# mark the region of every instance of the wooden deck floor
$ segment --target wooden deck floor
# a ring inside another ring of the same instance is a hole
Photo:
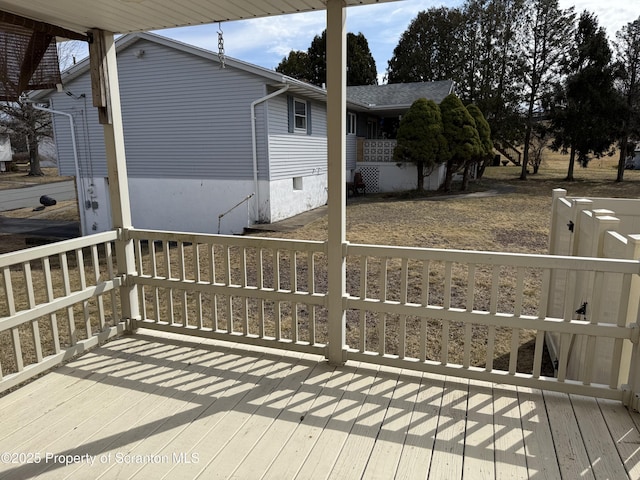
[[[0,399],[0,478],[154,479],[227,478],[247,479],[464,478],[640,478],[640,414],[630,414],[620,403],[425,375],[362,364],[335,369],[318,357],[252,348],[143,332],[135,336],[118,339],[58,369]]]

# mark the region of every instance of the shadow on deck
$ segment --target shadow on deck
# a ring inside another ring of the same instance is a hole
[[[355,363],[336,369],[317,356],[282,352],[169,335],[144,333],[115,340],[0,399],[3,423],[0,451],[14,453],[17,463],[3,462],[0,466],[0,478],[29,478],[41,474],[46,478],[132,478],[196,478],[313,478],[490,478],[506,473],[515,478],[555,478],[575,476],[578,471],[595,478],[637,478],[640,473],[640,417],[617,402],[429,375]],[[39,454],[39,462],[28,463],[22,454]]]

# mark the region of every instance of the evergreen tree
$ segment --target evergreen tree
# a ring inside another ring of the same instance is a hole
[[[388,63],[386,76],[388,83],[405,83],[457,79],[461,76],[464,66],[462,62],[462,43],[459,38],[464,22],[464,15],[460,9],[439,7],[420,12],[402,35]]]
[[[306,53],[299,51],[293,51],[276,66],[276,71],[321,87],[326,81],[326,30],[314,37]],[[377,85],[377,73],[375,61],[370,51],[366,37],[361,33],[356,34],[347,33],[347,85]]]
[[[617,39],[616,46],[617,72],[618,78],[617,89],[622,99],[623,104],[622,108],[620,138],[618,142],[620,150],[616,181],[621,182],[623,178],[626,160],[629,155],[633,155],[633,146],[636,140],[640,140],[640,17],[623,27],[616,35]]]
[[[567,76],[566,81],[557,88],[551,115],[554,140],[552,148],[570,151],[570,159],[566,180],[570,181],[574,179],[574,166],[576,158],[583,167],[587,166],[591,154],[597,157],[605,154],[615,140],[619,129],[620,109],[619,96],[614,88],[614,70],[611,62],[612,54],[604,29],[598,26],[595,16],[585,10],[580,17],[575,40],[566,70]]]
[[[280,63],[275,70],[278,72],[303,81],[309,82],[311,77],[310,72],[309,59],[307,53],[302,51],[294,51],[292,50]]]
[[[529,0],[521,42],[522,46],[523,72],[526,111],[525,118],[524,150],[520,179],[526,179],[529,160],[529,152],[535,125],[535,115],[541,113],[540,108],[545,97],[549,95],[553,88],[553,84],[559,81],[562,67],[565,62],[571,42],[575,17],[573,9],[563,10],[559,8],[558,0]]]
[[[493,143],[491,139],[491,132],[490,127],[481,110],[474,104],[469,104],[466,108],[470,115],[474,119],[480,142],[481,150],[478,156],[472,161],[478,164],[478,178],[481,178],[486,167],[493,158]],[[464,183],[468,182],[468,168],[463,181],[463,190],[467,189]]]
[[[443,126],[439,108],[435,102],[422,98],[415,101],[401,120],[397,136],[397,144],[394,150],[394,162],[411,162],[417,165],[417,190],[424,190],[424,177],[429,174],[437,164],[445,160],[444,155],[446,151],[446,141],[443,134]]]
[[[444,190],[448,192],[451,191],[452,185],[453,174],[483,153],[479,135],[473,118],[458,97],[452,93],[444,98],[440,105],[440,109],[443,123],[443,133],[448,145],[447,160],[447,166],[444,186]]]

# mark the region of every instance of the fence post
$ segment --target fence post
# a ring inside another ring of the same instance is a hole
[[[135,254],[133,241],[127,238],[126,231],[133,226],[132,223],[127,175],[123,128],[114,37],[113,33],[95,29],[91,31],[94,40],[90,45],[90,59],[93,101],[93,105],[98,108],[100,123],[103,125],[113,228],[119,231],[118,238],[115,243],[118,274],[126,279],[120,290],[123,319],[128,321],[128,331],[135,331],[136,321],[140,319],[138,291],[131,281],[130,276],[136,274]]]
[[[549,254],[554,255],[558,254],[558,224],[557,226],[558,218],[559,199],[566,197],[567,191],[564,189],[557,188],[552,190],[552,197],[551,216],[549,238],[549,247],[548,245]]]
[[[344,364],[346,360],[346,316],[344,300],[346,293],[346,231],[345,226],[346,184],[345,180],[346,164],[346,139],[344,134],[346,125],[346,11],[341,0],[327,0],[327,7],[327,118],[331,120],[327,124],[328,182],[328,318],[328,335],[327,356],[330,363],[334,365]]]
[[[625,395],[623,401],[628,408],[636,411],[640,410],[640,275],[640,270],[631,280],[628,311],[627,312],[628,326],[632,328],[634,333],[630,346],[627,342],[623,348],[622,361],[621,367],[624,368],[626,362],[628,362],[629,371],[627,384],[621,386],[625,391]],[[636,260],[640,260],[640,235],[628,235],[628,249],[629,253],[628,257]]]

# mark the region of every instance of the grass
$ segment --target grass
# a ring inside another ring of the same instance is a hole
[[[57,167],[46,167],[42,168],[43,176],[28,176],[28,165],[19,165],[17,171],[13,172],[0,172],[0,190],[5,189],[9,189],[38,184],[49,183],[57,181],[72,180],[72,177],[59,176]]]
[[[519,253],[547,253],[551,195],[553,188],[565,188],[570,196],[613,197],[637,198],[640,194],[640,171],[626,171],[624,183],[616,183],[616,158],[595,159],[587,169],[577,168],[574,182],[564,181],[569,158],[549,152],[539,173],[524,181],[519,180],[520,166],[489,167],[481,180],[472,183],[473,195],[457,192],[451,195],[430,192],[424,195],[415,193],[369,195],[352,199],[347,209],[347,240],[353,243],[514,252]],[[327,237],[327,218],[323,217],[292,232],[262,233],[258,236],[324,241]],[[159,291],[159,316],[167,321],[170,305],[178,305],[185,298],[192,316],[197,296],[177,291]],[[506,368],[511,340],[511,330],[497,329],[495,368]],[[521,331],[518,370],[526,371],[531,363],[534,332]],[[531,271],[526,280],[524,311],[535,308],[540,282],[539,272]],[[453,305],[464,305],[466,267],[456,265],[453,270],[454,292]],[[442,348],[439,322],[429,321],[427,326],[429,335],[428,353],[430,358],[440,358]],[[459,362],[464,346],[458,340],[464,336],[462,325],[450,325],[450,360]],[[472,363],[482,365],[486,356],[487,331],[474,325],[474,333],[479,339],[472,353]],[[487,272],[478,272],[477,308],[483,308],[489,302],[491,279]],[[501,308],[508,312],[516,272],[505,270],[500,280],[503,292]],[[347,326],[348,344],[353,346],[358,344],[357,313],[349,312]],[[348,266],[347,289],[351,292],[358,292],[358,266],[351,261]],[[3,332],[0,336],[2,351],[1,363],[6,374],[5,365],[12,363],[5,356],[12,350],[8,334]],[[378,319],[371,315],[367,320],[370,348],[376,348]],[[283,306],[283,334],[291,331],[292,306]],[[441,284],[443,266],[435,266],[431,272],[433,285]],[[389,316],[386,329],[391,333],[398,328],[399,319]],[[412,283],[419,284],[421,274],[415,266],[409,273]],[[310,313],[300,308],[301,336],[306,333],[304,321]],[[179,264],[175,249],[170,256],[173,272],[177,271]],[[389,298],[398,295],[399,281],[391,282]],[[408,318],[408,331],[417,331],[420,321]],[[389,278],[397,278],[399,267],[392,263],[389,270]],[[214,305],[204,305],[205,317],[211,319]],[[9,214],[31,216],[35,213],[23,209]],[[193,252],[185,251],[185,262],[191,266]],[[254,314],[260,306],[251,300],[247,305]],[[326,269],[326,259],[319,258],[318,271]],[[441,292],[435,287],[430,297],[436,302]],[[67,208],[67,213],[77,220],[77,209]],[[155,258],[160,266],[164,252],[158,251]],[[77,306],[76,319],[81,322],[82,308]],[[11,245],[11,240],[3,236],[0,245]],[[372,280],[370,295],[376,296],[376,285]],[[269,305],[266,312],[275,315],[275,306]],[[390,341],[387,346],[389,352],[398,347]],[[266,334],[273,334],[273,324],[268,324]],[[221,307],[220,321],[224,322],[224,304]],[[174,314],[179,322],[180,309],[175,307]],[[265,270],[265,282],[269,282],[270,271]],[[322,330],[318,332],[320,342],[326,333]],[[25,356],[33,355],[25,344]],[[416,343],[406,346],[415,352]],[[145,268],[149,268],[150,260],[147,255]],[[373,265],[373,278],[378,267]],[[16,278],[22,274],[14,271]],[[146,302],[154,302],[150,296]],[[47,328],[44,321],[41,330]]]

